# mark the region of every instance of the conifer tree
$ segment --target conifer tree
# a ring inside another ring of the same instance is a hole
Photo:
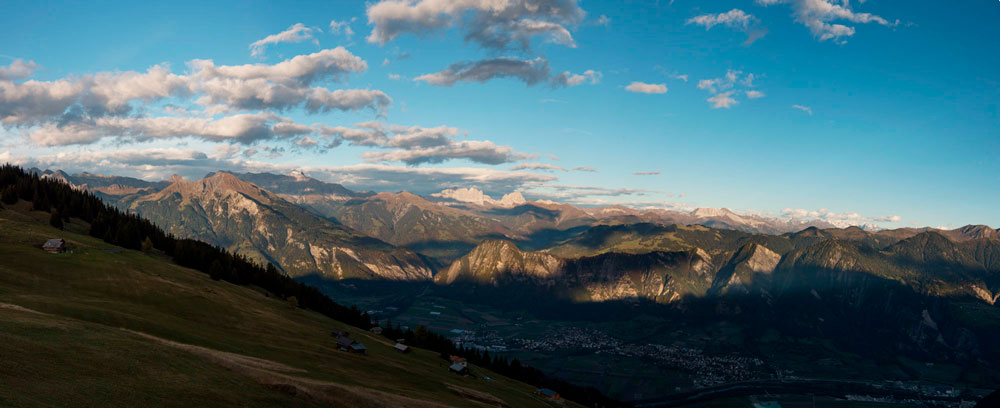
[[[51,212],[49,222],[52,227],[62,230],[64,227],[63,219],[59,212],[56,210]]]

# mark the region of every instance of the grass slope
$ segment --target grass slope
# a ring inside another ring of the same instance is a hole
[[[472,366],[476,378],[451,375],[436,354],[421,349],[405,355],[397,354],[386,340],[302,309],[291,309],[287,303],[251,289],[209,279],[206,275],[174,265],[162,256],[121,249],[73,231],[86,231],[86,226],[74,221],[63,232],[47,226],[47,213],[29,212],[23,203],[0,212],[0,353],[0,406],[328,406],[332,404],[351,406],[507,406],[516,407],[573,405],[546,401],[534,396],[532,387]],[[360,356],[338,351],[328,331],[332,328],[345,329],[368,347],[368,356]],[[73,251],[67,254],[48,254],[37,247],[49,237],[64,237]]]

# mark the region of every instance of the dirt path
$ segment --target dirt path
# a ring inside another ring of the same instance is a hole
[[[5,309],[24,312],[40,315],[48,316],[49,314],[37,311],[14,304],[0,302],[0,309]]]
[[[130,333],[155,342],[200,356],[233,371],[249,377],[265,387],[284,393],[326,403],[349,406],[370,407],[448,407],[447,405],[421,400],[356,386],[350,386],[334,382],[317,380],[290,375],[289,373],[303,373],[307,371],[273,361],[176,342],[133,330],[121,329]]]

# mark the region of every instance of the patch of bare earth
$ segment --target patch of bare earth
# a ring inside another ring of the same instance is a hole
[[[5,309],[12,310],[40,315],[48,315],[48,314],[14,304],[6,303],[0,303],[0,309]]]

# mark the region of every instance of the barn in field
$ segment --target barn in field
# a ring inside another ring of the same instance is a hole
[[[536,389],[536,394],[544,398],[552,400],[558,400],[562,398],[556,391],[546,388]]]
[[[449,366],[449,370],[455,374],[464,375],[468,374],[468,369],[466,365],[464,365],[457,363],[453,363],[453,364]]]
[[[46,252],[53,253],[62,253],[66,252],[67,248],[65,241],[62,239],[49,239],[44,243],[42,247]]]

